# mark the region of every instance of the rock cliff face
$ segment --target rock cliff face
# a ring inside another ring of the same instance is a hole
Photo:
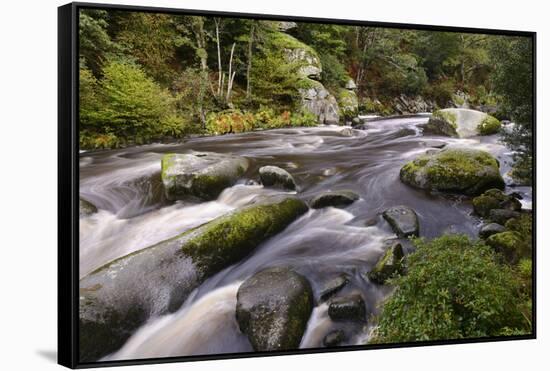
[[[314,49],[298,40],[292,36],[284,32],[280,32],[279,38],[284,50],[285,62],[301,64],[298,73],[302,81],[302,87],[299,88],[302,108],[312,113],[317,117],[320,124],[338,124],[340,120],[340,109],[336,98],[321,82],[322,65],[319,57],[317,53]],[[287,32],[288,28],[278,28]]]

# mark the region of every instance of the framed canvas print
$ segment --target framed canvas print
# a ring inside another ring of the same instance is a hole
[[[535,338],[535,82],[535,32],[478,29],[80,3],[59,7],[59,363],[72,368],[244,357]]]

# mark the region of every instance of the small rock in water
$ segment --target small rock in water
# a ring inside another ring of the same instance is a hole
[[[345,207],[349,205],[359,199],[359,195],[354,192],[346,190],[340,191],[330,191],[319,194],[313,198],[310,202],[310,207],[315,209],[322,208],[330,206],[337,207]]]
[[[354,134],[354,130],[351,128],[345,128],[340,131],[340,135],[346,137],[352,137],[356,134]]]
[[[489,214],[489,218],[492,222],[500,224],[504,224],[510,219],[519,217],[521,214],[517,211],[510,210],[506,209],[492,209]]]
[[[349,321],[362,322],[366,321],[366,310],[365,303],[360,294],[353,294],[348,296],[336,298],[331,301],[329,305],[328,312],[330,318],[335,321]]]
[[[406,206],[396,206],[391,208],[390,208],[383,212],[383,216],[385,220],[389,223],[395,233],[400,237],[419,236],[419,223],[418,218],[416,212],[412,209]]]
[[[341,330],[336,330],[332,331],[326,335],[323,341],[323,345],[327,347],[332,347],[340,345],[342,342],[346,340],[344,332]]]
[[[241,331],[247,336],[255,351],[263,351],[289,349],[294,349],[298,348],[313,307],[313,299],[310,285],[306,278],[287,268],[269,268],[261,271],[246,280],[239,288],[237,295],[236,317]]]
[[[378,284],[383,284],[394,275],[403,273],[403,264],[404,254],[402,246],[400,243],[394,243],[384,254],[380,259],[372,270],[368,274],[369,280]]]
[[[320,291],[320,301],[325,301],[343,288],[347,284],[350,282],[346,274],[342,274],[326,283]]]
[[[247,186],[256,186],[260,185],[260,183],[252,179],[248,179],[244,184]]]
[[[443,148],[447,145],[445,142],[437,141],[425,141],[423,142],[422,142],[424,146],[432,148],[442,149]]]
[[[358,126],[363,124],[363,121],[358,117],[354,117],[351,122],[351,124],[353,127]]]
[[[476,214],[483,217],[488,217],[492,209],[504,209],[514,211],[520,211],[522,206],[520,201],[516,198],[511,195],[506,195],[501,190],[495,189],[491,189],[486,191],[481,195],[473,199],[472,202],[473,207]]]
[[[495,223],[488,223],[490,224],[485,224],[480,228],[479,235],[480,238],[487,238],[492,235],[498,233],[504,232],[505,231],[505,227],[499,224]]]
[[[267,187],[275,187],[292,190],[296,190],[296,184],[292,175],[285,170],[281,168],[274,166],[264,166],[259,169],[260,178],[263,185]]]
[[[365,221],[364,225],[368,227],[376,225],[378,222],[378,217],[373,217]]]
[[[79,200],[79,216],[80,218],[88,216],[93,214],[97,212],[98,210],[96,206],[95,206],[91,203],[81,198]]]

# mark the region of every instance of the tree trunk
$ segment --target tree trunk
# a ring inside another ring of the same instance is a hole
[[[234,55],[235,43],[233,43],[232,46],[230,54],[230,58],[228,70],[229,71],[228,76],[228,80],[226,98],[226,103],[230,105],[230,98],[233,81],[235,76],[235,72],[232,71],[233,55]]]
[[[219,21],[216,17],[215,21],[216,41],[217,46],[218,68],[218,86],[217,95],[221,97],[223,87],[222,86],[222,76],[223,70],[222,72],[221,57],[220,43],[219,32]]]
[[[254,35],[254,24],[251,25],[251,26],[249,38],[248,43],[248,59],[247,64],[246,81],[247,79],[246,88],[246,99],[249,100],[251,95],[251,87],[250,80],[252,64],[252,50]]]

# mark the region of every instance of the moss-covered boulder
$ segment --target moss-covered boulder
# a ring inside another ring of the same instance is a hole
[[[449,108],[438,110],[433,113],[425,127],[425,132],[433,133],[447,136],[464,138],[479,135],[488,135],[496,133],[500,128],[500,122],[493,117],[483,112],[464,108]]]
[[[260,180],[262,184],[266,187],[271,187],[280,188],[288,190],[296,190],[296,184],[294,179],[291,174],[287,171],[279,167],[275,166],[264,166],[259,169]]]
[[[388,279],[397,274],[402,274],[404,271],[404,254],[402,246],[400,243],[395,243],[387,250],[374,267],[367,275],[370,280],[378,284],[384,284]]]
[[[385,220],[389,223],[395,233],[400,237],[419,236],[419,223],[417,214],[414,210],[406,206],[401,206],[392,207],[384,211],[382,215]]]
[[[328,311],[329,317],[334,321],[348,321],[361,322],[366,321],[366,308],[365,303],[361,295],[357,293],[332,299],[329,304]]]
[[[333,207],[346,207],[354,202],[359,199],[359,195],[352,191],[346,190],[339,191],[331,191],[323,192],[317,195],[311,199],[310,203],[310,207],[316,209],[332,206]]]
[[[233,185],[248,168],[248,162],[244,157],[207,152],[196,152],[188,154],[176,154],[172,153],[164,155],[161,161],[161,176],[167,199],[172,200],[177,200],[192,197],[207,200],[215,199],[224,189]]]
[[[525,256],[527,252],[524,250],[525,244],[523,243],[521,235],[519,233],[512,231],[507,231],[491,235],[485,242],[496,251],[503,255],[506,261],[511,264],[516,264],[522,256]]]
[[[518,218],[521,214],[517,211],[510,210],[506,209],[492,209],[489,213],[489,215],[488,220],[492,221],[492,222],[504,225],[507,221],[511,219]]]
[[[310,285],[306,278],[287,268],[268,268],[255,274],[244,282],[239,288],[237,295],[236,317],[241,331],[246,334],[255,351],[264,351],[294,349],[298,348],[313,308],[313,299]]]
[[[488,217],[491,210],[496,209],[505,209],[515,211],[520,211],[522,206],[521,202],[514,197],[506,194],[498,189],[489,189],[479,196],[475,197],[472,201],[474,212],[478,215],[484,217]]]
[[[486,115],[488,116],[478,125],[478,131],[480,135],[492,135],[498,133],[501,127],[501,122],[496,118],[490,115]]]
[[[422,155],[402,167],[400,171],[400,178],[405,184],[422,189],[456,193],[476,196],[491,188],[504,189],[505,183],[500,174],[498,161],[488,153],[484,151],[466,148],[458,148],[445,148],[439,152]]]
[[[89,202],[81,198],[79,200],[79,217],[81,218],[89,216],[97,212],[98,210],[96,206]]]
[[[192,290],[208,277],[226,267],[243,259],[261,243],[270,237],[280,232],[308,209],[305,203],[295,198],[287,198],[276,197],[266,199],[260,203],[249,206],[217,219],[170,239],[118,259],[96,270],[80,280],[80,307],[79,324],[81,361],[94,361],[118,349],[136,329],[152,316],[159,315],[177,310]]]
[[[340,109],[340,113],[346,121],[350,121],[358,115],[359,106],[358,99],[356,94],[353,90],[345,89],[340,89],[338,93],[338,105]]]

